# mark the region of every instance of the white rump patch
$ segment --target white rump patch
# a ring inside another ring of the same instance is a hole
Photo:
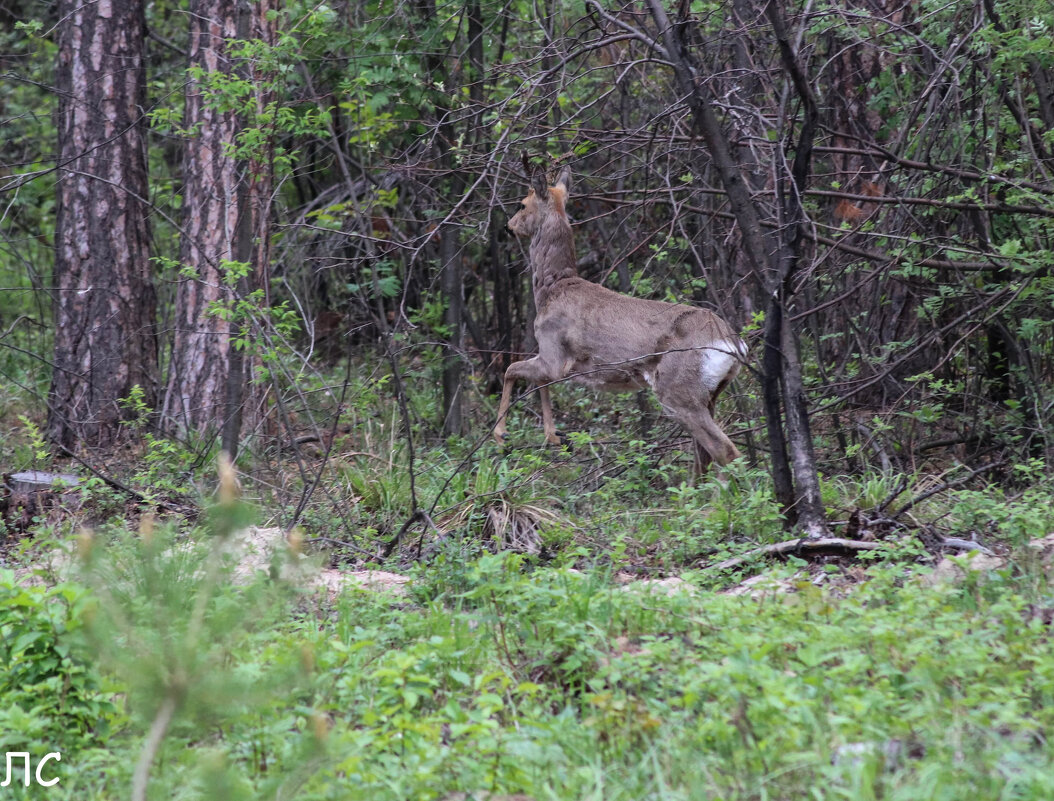
[[[717,340],[701,351],[701,380],[708,392],[714,392],[723,381],[734,376],[738,372],[740,361],[746,354],[746,344],[741,340]]]

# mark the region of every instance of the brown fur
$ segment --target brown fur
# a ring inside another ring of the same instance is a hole
[[[528,238],[536,308],[535,331],[540,353],[533,358],[512,364],[506,372],[494,437],[503,442],[506,432],[505,420],[515,383],[519,378],[543,386],[539,388],[546,441],[558,444],[548,389],[543,385],[568,378],[599,390],[622,391],[652,387],[664,409],[690,431],[696,443],[696,471],[703,472],[712,460],[722,466],[739,456],[738,450],[713,420],[714,402],[738,371],[746,347],[728,323],[710,311],[689,306],[635,298],[615,292],[577,276],[573,233],[565,211],[571,176],[565,168],[553,187],[537,174],[520,211],[509,220],[509,228],[519,237]]]

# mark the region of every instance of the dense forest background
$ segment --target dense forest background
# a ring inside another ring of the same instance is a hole
[[[361,439],[373,394],[403,414],[401,439],[486,435],[504,367],[535,350],[525,251],[504,227],[526,188],[520,154],[573,169],[580,274],[636,296],[700,304],[717,310],[752,342],[752,359],[726,412],[752,464],[772,465],[776,493],[789,520],[815,500],[815,480],[787,473],[818,436],[820,473],[941,471],[953,460],[1011,481],[1035,471],[1050,456],[1054,82],[1050,9],[1038,3],[712,4],[486,4],[272,5],[261,3],[50,5],[5,4],[1,365],[6,379],[48,409],[43,434],[61,450],[105,468],[118,442],[164,442],[192,465],[211,464],[217,446],[252,452],[246,473],[299,460],[299,470],[268,478],[275,489],[297,494],[322,453]],[[658,411],[642,396],[637,410],[616,406],[618,436],[656,443],[682,434],[653,424]],[[590,427],[565,401],[560,413],[568,430]]]
[[[296,0],[0,0],[0,735],[12,797],[38,798],[46,779],[50,799],[272,798],[469,801],[827,798],[875,799],[1050,798],[1054,725],[1054,485],[1054,9],[1048,0],[756,0],[300,2]],[[565,381],[551,388],[563,445],[544,445],[534,389],[515,399],[504,444],[492,440],[503,370],[537,351],[528,251],[507,229],[536,169],[569,170],[578,273],[617,292],[713,309],[742,334],[750,353],[716,414],[745,457],[694,481],[689,437],[646,392],[603,396]]]

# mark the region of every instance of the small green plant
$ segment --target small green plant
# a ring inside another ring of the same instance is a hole
[[[136,430],[141,430],[146,426],[153,411],[146,402],[144,389],[137,384],[132,386],[128,396],[119,400],[121,406],[132,415],[129,419],[125,420],[124,424]]]
[[[144,518],[137,533],[121,532],[107,545],[88,533],[82,536],[86,578],[98,602],[89,632],[100,664],[122,684],[134,723],[145,735],[134,764],[131,798],[135,801],[145,800],[156,762],[167,737],[186,728],[226,726],[245,710],[265,705],[270,693],[296,689],[300,657],[276,659],[270,668],[234,657],[235,652],[246,648],[260,628],[281,619],[285,608],[285,588],[258,579],[240,585],[235,571],[240,551],[233,535],[249,521],[248,508],[237,499],[232,467],[222,464],[218,503],[209,512],[205,541],[195,544],[180,541],[173,526],[156,527],[149,517]],[[217,771],[212,759],[209,782],[214,785],[229,780],[226,771]]]
[[[162,497],[176,497],[189,494],[194,487],[187,479],[194,463],[198,461],[198,456],[183,445],[171,439],[151,433],[147,428],[155,412],[145,401],[145,393],[139,385],[134,385],[126,398],[121,399],[120,403],[132,416],[122,424],[140,433],[143,447],[141,464],[134,477],[134,482],[148,504]]]
[[[679,563],[689,562],[707,553],[713,554],[726,548],[729,543],[745,541],[752,545],[775,541],[783,535],[783,518],[766,477],[758,470],[734,463],[724,468],[724,478],[720,481],[714,480],[700,486],[685,483],[669,489],[672,508],[663,523],[675,561]]]
[[[43,469],[50,460],[50,453],[46,439],[38,426],[27,415],[21,414],[17,417],[22,424],[29,442],[32,464],[33,469]]]

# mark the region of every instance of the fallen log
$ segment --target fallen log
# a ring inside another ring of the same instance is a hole
[[[754,548],[740,555],[715,564],[704,566],[703,570],[720,570],[738,567],[760,556],[776,556],[795,555],[799,556],[820,555],[849,555],[864,551],[873,551],[890,547],[892,543],[885,541],[866,541],[834,537],[813,539],[800,538]],[[959,538],[949,537],[939,539],[936,545],[942,549],[962,551],[976,551],[989,556],[993,555],[992,551],[976,541]]]
[[[829,554],[844,554],[877,550],[889,547],[889,543],[876,541],[869,542],[849,539],[828,537],[814,539],[800,538],[755,548],[743,554],[703,568],[709,570],[719,570],[737,567],[750,561],[759,556],[806,555]]]

